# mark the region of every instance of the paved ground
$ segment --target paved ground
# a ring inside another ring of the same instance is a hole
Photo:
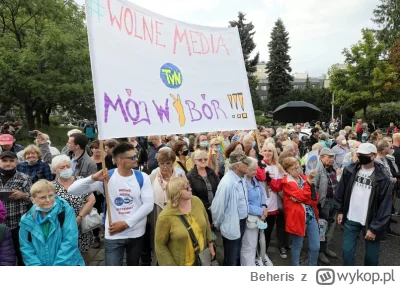
[[[380,257],[380,266],[400,266],[400,237],[388,236],[386,242],[381,242]],[[290,250],[288,253],[288,259],[282,259],[279,254],[275,233],[274,231],[272,239],[268,252],[269,257],[275,266],[290,266]],[[335,232],[334,238],[330,249],[334,251],[339,255],[339,259],[331,259],[331,265],[336,266],[342,266],[342,230],[341,226],[337,226]],[[88,255],[89,266],[104,266],[104,244],[102,240],[100,249],[91,249]],[[363,266],[364,256],[364,240],[360,238],[357,246],[356,259],[356,266]],[[222,239],[218,234],[217,245],[217,259],[219,264],[222,265],[223,255]],[[392,229],[400,233],[400,217],[393,217],[398,223],[392,223],[391,225]],[[307,253],[307,240],[305,241],[301,259],[304,265],[306,263]],[[324,266],[324,263],[319,265]],[[398,202],[400,206],[399,199]]]

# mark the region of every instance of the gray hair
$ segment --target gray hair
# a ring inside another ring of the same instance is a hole
[[[295,146],[294,144],[296,143],[292,142],[289,142],[285,145],[287,146],[284,146],[283,150],[286,151],[293,151],[291,150],[295,151]]]
[[[329,138],[328,134],[324,133],[322,133],[319,135],[319,139],[321,140],[328,141],[329,139]]]
[[[60,163],[65,162],[71,163],[71,160],[67,155],[63,154],[62,155],[58,155],[56,156],[52,159],[51,168],[54,172],[56,168],[57,168]]]
[[[229,170],[234,170],[234,167],[240,164],[242,162],[237,162],[233,163],[230,163],[229,168]]]
[[[346,135],[346,131],[344,130],[340,130],[339,133],[339,135],[345,136]]]
[[[207,157],[208,155],[206,151],[202,150],[197,150],[194,152],[193,159],[195,160],[201,156],[202,155],[206,156]]]
[[[258,165],[258,160],[252,157],[246,157],[251,161],[250,164],[247,166],[250,168],[254,166],[254,164],[257,169]]]

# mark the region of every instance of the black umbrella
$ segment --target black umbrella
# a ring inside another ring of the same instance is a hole
[[[273,113],[273,119],[281,122],[288,123],[302,123],[310,121],[319,119],[322,112],[319,108],[312,104],[308,103],[304,101],[291,101],[282,105],[275,109]]]

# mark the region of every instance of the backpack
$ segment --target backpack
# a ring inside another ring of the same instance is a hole
[[[142,189],[144,181],[142,172],[141,172],[137,170],[133,169],[134,173],[139,184],[140,190]],[[103,209],[103,213],[104,215],[102,219],[103,223],[105,224],[106,215],[107,211],[107,205],[106,198],[104,198],[104,200],[103,205],[104,205]],[[109,178],[110,180],[112,176],[115,170],[116,169],[110,169],[112,170],[108,170]]]
[[[60,228],[62,228],[64,223],[65,217],[65,209],[63,209],[57,216],[60,226]],[[31,242],[32,242],[32,237],[31,232],[28,231],[28,241]]]
[[[0,224],[0,244],[4,241],[6,226],[5,224]]]

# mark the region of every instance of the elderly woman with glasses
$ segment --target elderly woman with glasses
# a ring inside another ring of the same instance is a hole
[[[204,151],[199,150],[194,153],[195,167],[187,174],[187,178],[191,186],[193,195],[199,197],[203,204],[208,214],[210,222],[212,221],[210,207],[219,183],[219,178],[212,169],[207,166],[208,160],[208,154]]]
[[[210,251],[210,260],[214,258],[215,254],[213,240],[207,213],[200,199],[193,195],[188,181],[184,178],[172,178],[167,185],[167,205],[158,217],[155,234],[155,249],[160,266],[194,266],[199,264],[196,258],[196,251],[201,252],[208,247]],[[183,220],[190,226],[198,243],[198,247],[195,249],[191,238]]]
[[[21,253],[26,266],[84,266],[85,264],[80,253],[78,245],[78,227],[76,222],[74,210],[66,201],[55,194],[55,188],[54,184],[45,180],[40,180],[32,186],[30,193],[33,206],[21,219],[19,232]]]
[[[303,245],[304,238],[307,234],[309,244],[308,253],[308,266],[316,266],[318,260],[320,244],[320,240],[317,202],[318,204],[318,195],[313,185],[313,179],[314,173],[311,173],[309,177],[301,174],[301,168],[297,159],[289,157],[283,161],[282,166],[287,174],[282,180],[282,186],[284,198],[284,210],[286,221],[286,231],[292,235],[292,245],[291,250],[292,266],[299,266],[300,262],[300,255]]]
[[[151,181],[154,195],[154,207],[153,211],[150,215],[150,225],[152,230],[152,234],[154,234],[157,219],[162,210],[166,207],[167,203],[167,198],[166,187],[169,181],[173,178],[178,177],[182,177],[186,179],[186,176],[183,170],[174,166],[176,158],[176,154],[171,148],[167,147],[162,147],[159,151],[156,156],[157,162],[159,167],[153,170],[149,177]],[[152,240],[154,239],[154,235],[152,235]]]

